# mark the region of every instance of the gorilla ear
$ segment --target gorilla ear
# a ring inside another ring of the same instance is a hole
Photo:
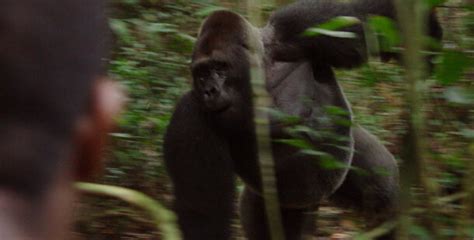
[[[80,118],[76,125],[73,156],[76,180],[87,180],[96,175],[103,168],[103,162],[101,161],[103,148],[104,149],[109,131],[114,127],[115,120],[121,111],[125,101],[125,94],[119,84],[107,78],[103,77],[97,80],[93,87],[88,112],[82,116]]]

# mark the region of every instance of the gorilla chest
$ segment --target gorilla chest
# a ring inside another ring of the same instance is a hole
[[[344,101],[339,100],[344,99],[338,85],[326,84],[325,82],[332,79],[325,79],[333,76],[315,76],[312,66],[305,61],[300,63],[276,63],[267,67],[267,88],[273,100],[273,109],[280,114],[271,115],[271,121],[273,130],[279,130],[278,127],[285,126],[284,122],[286,117],[298,118],[302,123],[316,129],[331,128],[332,122],[327,118],[329,117],[325,111],[328,106],[336,106],[348,111],[348,107]]]
[[[267,67],[267,88],[273,100],[273,109],[280,113],[271,116],[271,134],[273,140],[293,138],[285,129],[299,125],[308,127],[314,131],[327,131],[350,138],[350,126],[337,125],[330,118],[324,109],[331,105],[350,111],[342,93],[337,85],[330,75],[315,76],[312,66],[308,63],[278,63]],[[301,149],[272,141],[272,147],[273,155],[276,165],[277,180],[281,203],[290,206],[306,206],[330,194],[339,186],[347,172],[347,169],[329,170],[322,168],[317,158],[302,154]],[[248,139],[230,145],[235,149],[233,155],[238,175],[255,190],[259,191],[260,179],[256,154],[257,150],[247,146],[242,152],[242,142],[249,143]],[[333,157],[341,163],[349,166],[351,158],[351,153],[329,145],[334,145],[330,139],[323,139],[315,140],[305,135],[305,140]],[[285,119],[288,116],[299,119],[297,124],[288,125]],[[347,148],[351,148],[353,144],[349,141],[342,144]]]

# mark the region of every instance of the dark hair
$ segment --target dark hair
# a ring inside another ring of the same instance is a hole
[[[73,126],[79,115],[86,112],[93,79],[101,72],[101,59],[104,53],[105,23],[103,13],[103,2],[99,0],[51,0],[31,1],[3,0],[0,9],[0,188],[7,188],[29,196],[40,196],[57,170],[60,164],[72,164],[59,161],[69,158]]]

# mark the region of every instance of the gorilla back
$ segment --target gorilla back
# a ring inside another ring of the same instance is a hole
[[[364,20],[367,14],[378,14],[393,17],[393,6],[389,0],[361,0],[354,3],[339,3],[327,0],[298,2],[275,13],[263,29],[257,29],[240,16],[228,11],[216,11],[203,22],[194,51],[191,66],[194,87],[178,103],[165,137],[164,150],[165,163],[174,186],[175,207],[185,239],[229,239],[235,186],[234,173],[245,182],[245,189],[241,197],[240,212],[243,227],[248,239],[262,240],[269,239],[261,190],[253,116],[252,94],[250,84],[250,66],[258,58],[264,59],[267,89],[273,100],[273,107],[279,111],[299,119],[300,129],[310,129],[297,135],[311,145],[312,155],[303,154],[300,149],[276,140],[294,138],[294,132],[287,130],[296,127],[275,116],[271,118],[272,151],[276,164],[277,183],[286,239],[301,239],[304,234],[313,232],[312,215],[306,213],[316,210],[322,199],[328,199],[341,206],[354,208],[366,218],[369,226],[375,226],[393,217],[396,212],[398,187],[398,168],[393,157],[375,137],[359,126],[351,126],[352,116],[349,105],[333,73],[333,67],[354,67],[366,61],[364,37],[343,40],[320,36],[314,39],[298,38],[304,29],[324,22],[336,16],[355,16]],[[356,26],[346,30],[363,35],[361,26]],[[436,21],[429,23],[439,27]],[[335,108],[339,114],[331,114]],[[361,171],[350,171],[354,167]],[[386,239],[393,237],[390,232]]]

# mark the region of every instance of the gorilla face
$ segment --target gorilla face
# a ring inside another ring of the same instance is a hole
[[[204,111],[219,114],[220,118],[225,115],[234,116],[240,115],[251,107],[250,70],[251,60],[261,56],[263,45],[258,48],[261,51],[256,52],[252,39],[259,39],[259,33],[244,19],[240,16],[232,12],[226,11],[219,11],[214,13],[206,19],[201,28],[195,47],[193,54],[191,68],[193,79],[193,92],[195,97]]]
[[[228,109],[232,104],[231,95],[228,88],[229,68],[227,63],[213,60],[206,61],[201,61],[192,66],[192,71],[196,96],[202,103],[204,110],[211,112],[222,112]]]

